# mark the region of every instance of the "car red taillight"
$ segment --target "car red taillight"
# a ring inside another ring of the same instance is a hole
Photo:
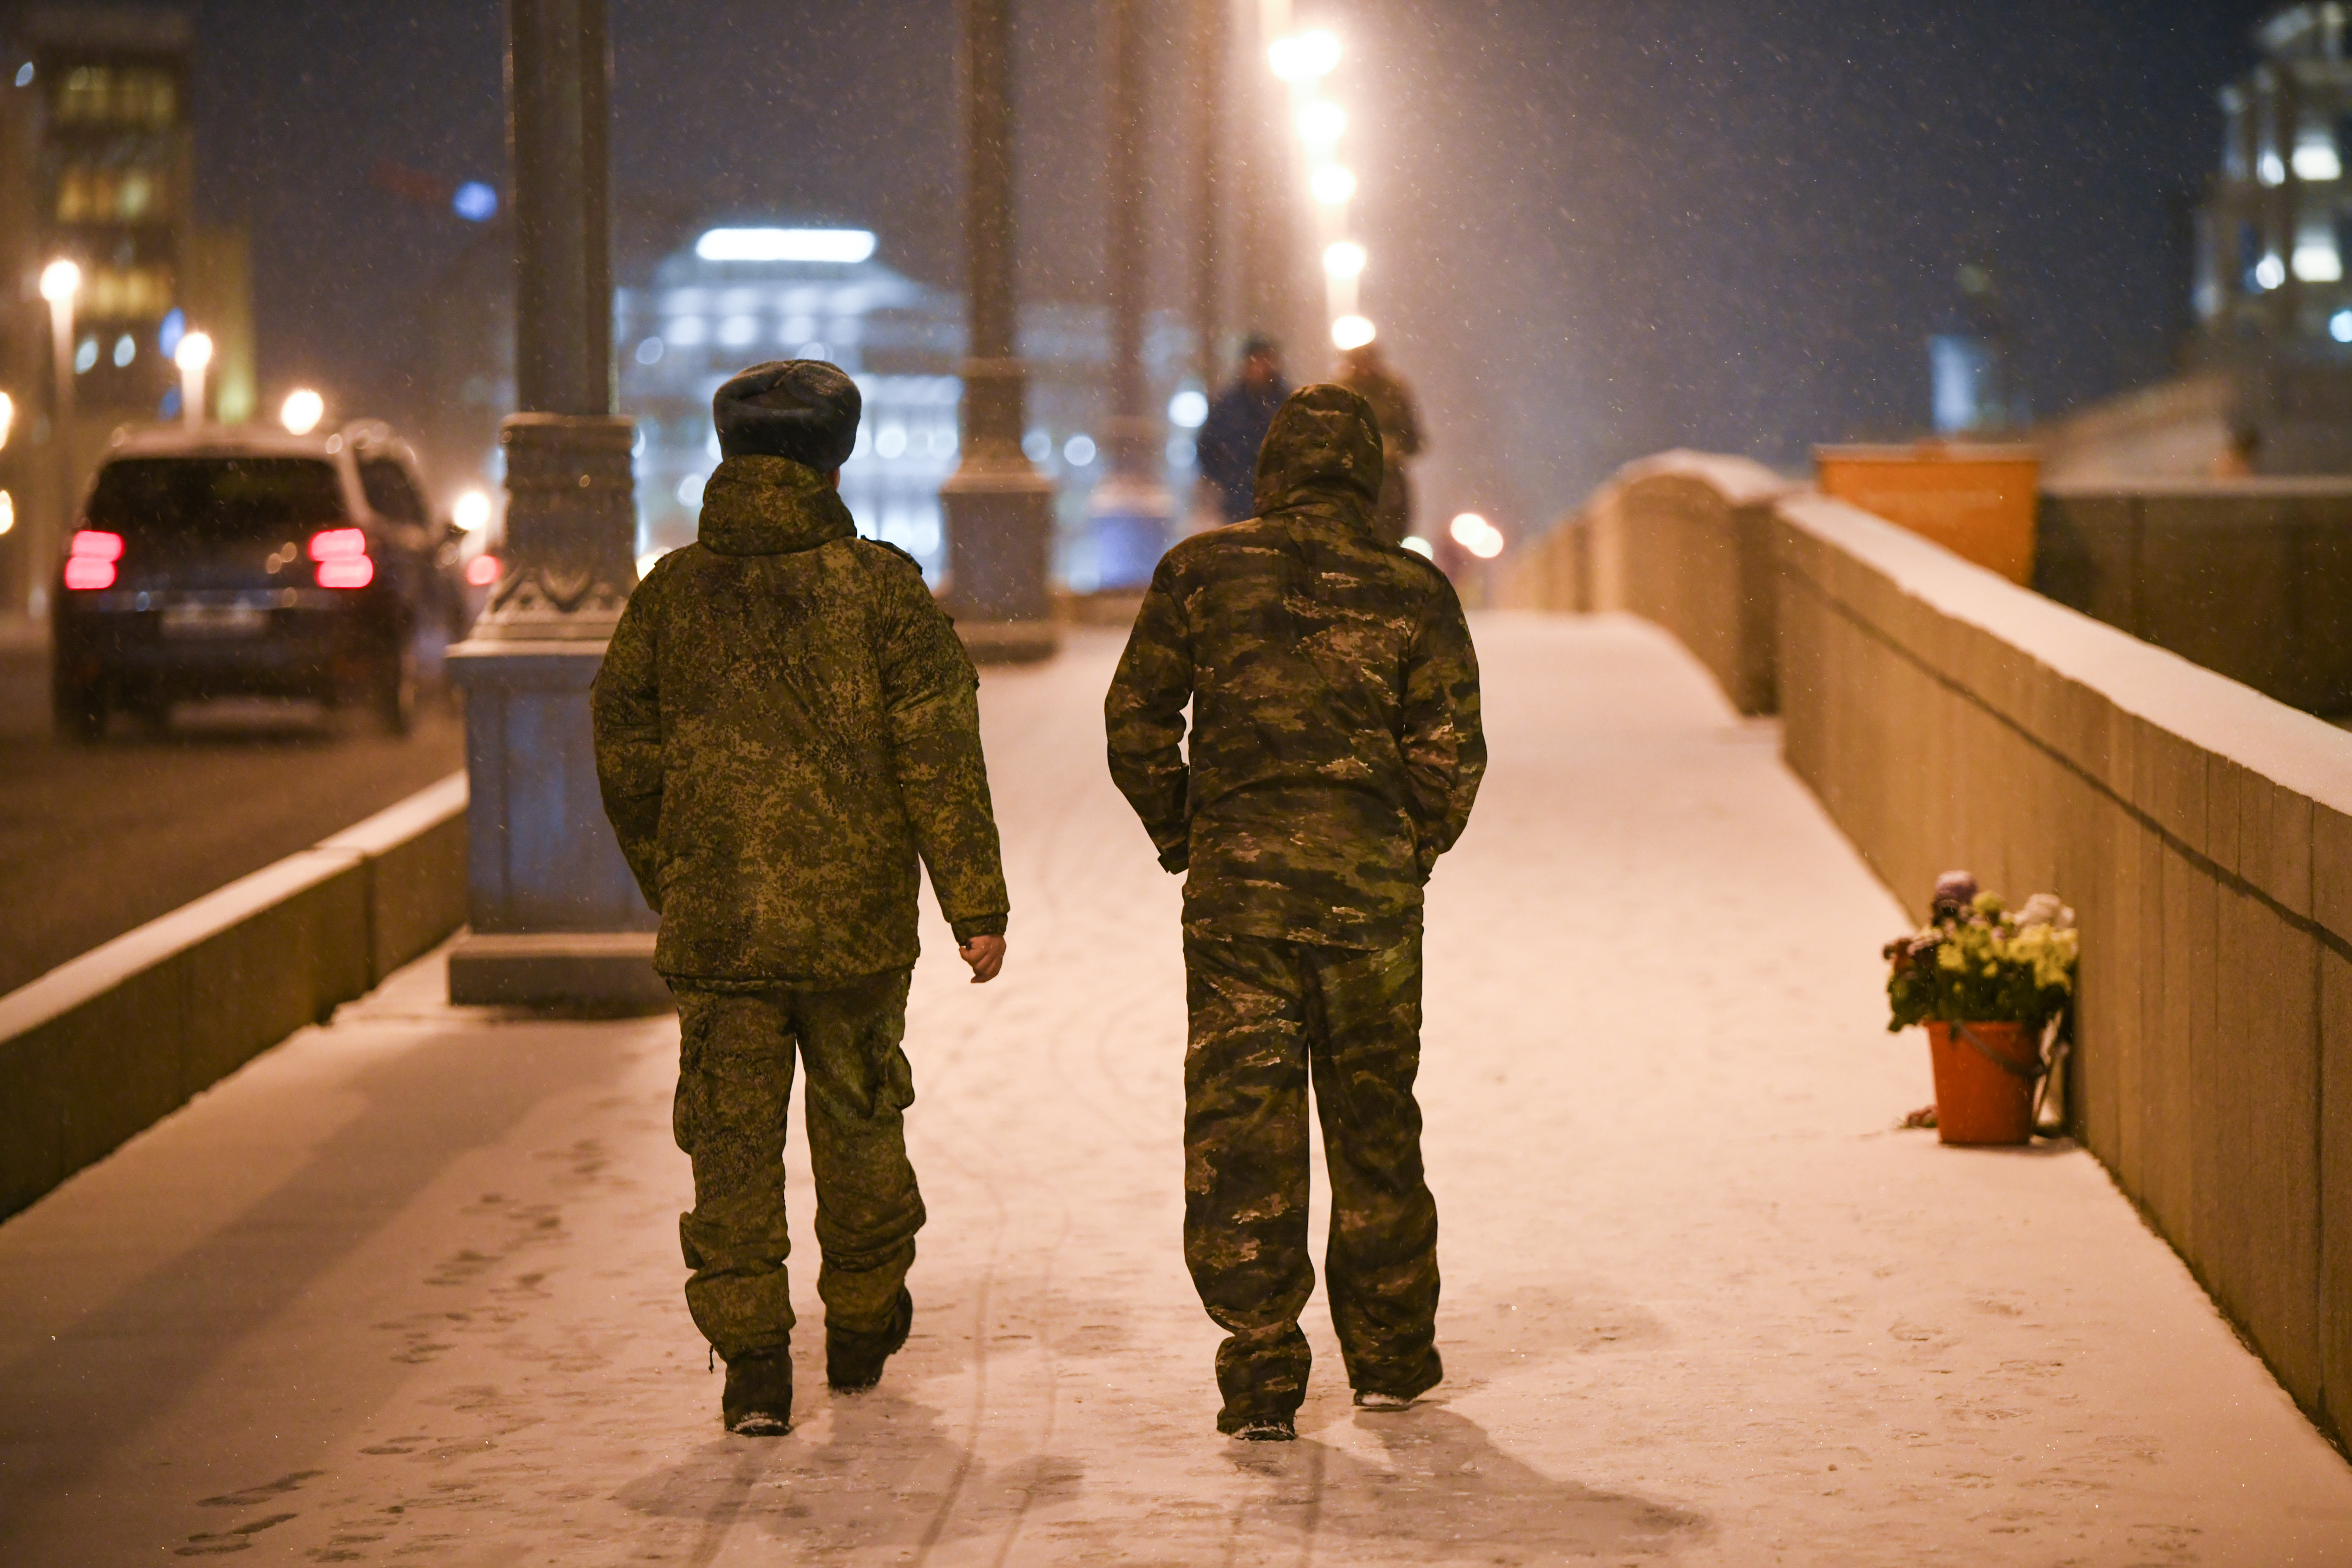
[[[468,563],[465,573],[467,583],[476,587],[494,586],[499,579],[501,572],[500,561],[494,556],[484,554],[476,557]]]
[[[63,573],[64,587],[76,591],[98,591],[112,586],[117,578],[117,564],[125,550],[122,536],[107,531],[82,529],[73,535]]]
[[[321,588],[352,590],[367,587],[373,580],[375,567],[367,554],[367,539],[363,530],[353,527],[323,530],[313,535],[309,543],[309,555],[316,564],[316,580]]]

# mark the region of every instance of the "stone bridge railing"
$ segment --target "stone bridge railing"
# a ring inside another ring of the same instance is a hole
[[[1585,512],[1528,552],[1508,601],[1536,608],[1627,610],[1661,622],[1706,664],[1743,711],[1780,711],[1785,757],[1883,879],[1916,914],[1939,871],[1964,865],[2012,895],[2053,889],[2077,907],[2084,934],[2082,986],[2067,1103],[2072,1128],[2176,1249],[2301,1406],[2340,1443],[2352,1435],[2352,735],[2000,578],[1868,515],[1736,461],[1675,453],[1624,470]]]

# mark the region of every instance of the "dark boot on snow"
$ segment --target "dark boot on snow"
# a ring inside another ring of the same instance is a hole
[[[759,1437],[781,1437],[790,1431],[793,1396],[793,1371],[788,1349],[741,1354],[729,1361],[722,1397],[722,1415],[726,1429],[734,1434]]]
[[[827,1325],[827,1367],[829,1385],[837,1393],[855,1393],[870,1389],[879,1382],[887,1359],[905,1345],[911,1327],[912,1305],[910,1293],[902,1286],[894,1305],[892,1320],[885,1328],[868,1333],[839,1330]]]

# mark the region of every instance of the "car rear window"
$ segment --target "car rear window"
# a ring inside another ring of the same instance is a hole
[[[280,538],[344,517],[345,505],[335,468],[327,461],[297,457],[188,457],[122,458],[103,467],[87,509],[90,526],[149,542],[227,543]]]

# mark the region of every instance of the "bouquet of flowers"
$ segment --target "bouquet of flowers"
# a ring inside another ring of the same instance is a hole
[[[1886,945],[1883,954],[1889,961],[1890,1032],[1933,1020],[1955,1023],[2015,1022],[2039,1030],[2065,1011],[2074,994],[2078,943],[2073,913],[2054,894],[2039,894],[2013,912],[1995,894],[1980,891],[1972,874],[1957,871],[1938,878],[1929,925]]]

